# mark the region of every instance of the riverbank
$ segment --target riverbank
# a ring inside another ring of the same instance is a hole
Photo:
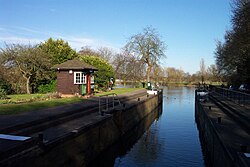
[[[0,122],[1,126],[0,133],[32,137],[27,139],[24,141],[12,141],[1,139],[1,148],[0,165],[23,166],[62,166],[68,164],[76,166],[84,166],[101,152],[119,139],[123,135],[129,131],[142,119],[162,103],[162,94],[148,96],[145,90],[140,90],[135,92],[125,94],[121,97],[120,97],[122,105],[117,108],[107,111],[109,114],[100,115],[98,108],[98,101],[94,99],[89,103],[82,104],[81,106],[71,106],[67,108],[61,108],[53,112],[50,111],[37,113],[31,112],[25,113],[21,116],[2,116]]]
[[[67,105],[72,103],[73,104],[81,103],[87,100],[82,98],[77,97],[67,98],[59,98],[54,95],[50,95],[46,94],[28,94],[30,95],[24,94],[20,94],[22,95],[10,95],[9,94],[8,99],[2,100],[0,100],[0,115],[18,114],[26,112],[34,111],[60,106]],[[140,90],[144,90],[140,88],[120,88],[118,89],[113,90],[106,92],[100,92],[95,94],[96,97],[103,95],[113,93],[120,95],[126,93],[132,92]]]

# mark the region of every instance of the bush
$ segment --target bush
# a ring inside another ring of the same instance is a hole
[[[113,67],[107,62],[107,61],[100,57],[96,56],[91,56],[85,55],[80,57],[80,60],[82,60],[88,64],[89,64],[97,68],[99,70],[94,73],[95,79],[95,85],[99,86],[96,88],[101,89],[107,89],[109,84],[110,79],[113,78],[115,82],[114,71]]]
[[[5,89],[0,88],[0,99],[7,99],[7,93]]]
[[[54,80],[49,83],[50,84],[40,85],[38,88],[38,93],[49,93],[57,91],[56,90],[56,81]]]
[[[8,83],[0,79],[0,89],[3,89],[4,90],[6,94],[11,94],[12,92],[11,85]]]

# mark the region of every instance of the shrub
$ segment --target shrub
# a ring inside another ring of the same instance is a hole
[[[49,84],[41,85],[38,87],[38,93],[49,93],[57,91],[56,90],[56,81],[54,80],[52,80]]]
[[[113,68],[107,61],[100,57],[96,56],[93,56],[85,55],[80,57],[80,60],[82,60],[88,64],[89,64],[97,68],[98,68],[98,72],[97,70],[94,74],[95,78],[95,85],[97,85],[97,88],[100,89],[107,89],[110,81],[110,78],[115,78],[114,75],[114,70]],[[115,82],[115,79],[114,80]]]
[[[5,89],[0,88],[0,99],[7,99],[7,93]]]

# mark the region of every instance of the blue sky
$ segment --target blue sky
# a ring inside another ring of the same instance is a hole
[[[166,53],[167,58],[161,60],[162,67],[171,67],[180,68],[187,72],[194,73],[199,70],[200,62],[201,58],[204,58],[206,66],[214,64],[214,52],[216,45],[216,40],[223,40],[224,32],[231,28],[230,21],[231,11],[230,0],[0,0],[0,47],[4,47],[6,43],[13,43],[34,44],[42,42],[51,37],[56,39],[60,38],[69,42],[72,48],[78,50],[85,45],[95,48],[103,46],[112,48],[113,50],[118,51],[125,45],[129,37],[142,31],[144,27],[151,26],[156,29],[167,46]]]

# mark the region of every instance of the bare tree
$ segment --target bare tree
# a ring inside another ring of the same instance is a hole
[[[143,32],[132,36],[129,40],[127,44],[125,46],[125,51],[131,54],[138,56],[138,60],[142,61],[143,63],[147,65],[147,70],[146,74],[148,83],[150,80],[150,74],[153,66],[158,63],[162,57],[166,57],[164,52],[166,47],[163,41],[161,41],[160,37],[154,28],[150,27],[148,27],[143,30]]]
[[[204,83],[206,73],[206,69],[203,57],[200,62],[200,71],[202,83],[203,85]]]
[[[124,52],[125,53],[116,54],[115,59],[114,57],[113,65],[115,70],[116,76],[116,78],[124,80],[123,81],[124,85],[126,85],[126,82],[129,81],[135,82],[143,79],[143,74],[144,66],[142,62],[137,60],[135,56]]]
[[[98,52],[100,56],[108,62],[111,63],[113,59],[115,54],[113,50],[107,47],[100,47],[99,49],[98,47]]]

